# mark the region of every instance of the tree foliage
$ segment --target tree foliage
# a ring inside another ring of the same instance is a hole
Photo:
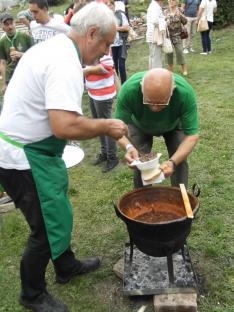
[[[217,12],[215,15],[215,25],[219,27],[226,26],[234,23],[234,1],[232,0],[216,0],[217,2]]]
[[[50,6],[54,6],[59,5],[65,2],[64,0],[46,0],[48,1],[48,5]]]

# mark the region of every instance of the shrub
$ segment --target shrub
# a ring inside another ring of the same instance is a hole
[[[218,0],[217,2],[218,8],[217,12],[215,15],[215,25],[219,27],[226,26],[234,23],[234,4],[233,0]]]
[[[65,3],[65,1],[63,0],[46,0],[48,1],[48,5],[50,6],[54,6],[59,5]]]

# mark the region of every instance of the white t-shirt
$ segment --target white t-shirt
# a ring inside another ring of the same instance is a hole
[[[204,8],[204,11],[203,16],[206,17],[207,21],[212,22],[214,21],[214,10],[217,6],[216,0],[202,0],[201,4],[200,5],[201,8]]]
[[[37,23],[36,21],[32,21],[30,24],[30,31],[33,37],[35,43],[36,43],[50,39],[50,38],[55,36],[56,34],[63,33],[67,34],[70,30],[70,26],[69,26],[57,18],[51,18],[48,23],[44,24]]]
[[[17,67],[5,93],[3,109],[0,118],[0,131],[15,141],[25,144],[40,141],[52,135],[48,117],[48,109],[57,109],[77,112],[82,115],[81,101],[84,87],[83,82],[83,73],[76,49],[72,41],[65,34],[60,34],[49,40],[34,46],[25,53],[21,59]],[[0,167],[8,169],[17,169],[21,170],[30,168],[23,150],[11,144],[0,138]]]

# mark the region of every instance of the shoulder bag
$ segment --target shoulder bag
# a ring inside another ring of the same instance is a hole
[[[199,32],[203,32],[208,30],[209,28],[208,23],[206,17],[203,17],[199,19],[197,27],[197,31]]]
[[[173,48],[171,40],[170,40],[168,28],[166,28],[166,36],[164,38],[162,49],[165,54],[168,54],[173,53]]]
[[[188,34],[187,29],[184,25],[181,25],[181,29],[180,38],[183,39],[187,39],[188,38]]]

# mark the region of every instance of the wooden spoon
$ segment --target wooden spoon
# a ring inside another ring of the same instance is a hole
[[[184,184],[179,184],[183,200],[185,208],[187,215],[188,218],[194,218],[193,212],[190,204],[188,195]]]

